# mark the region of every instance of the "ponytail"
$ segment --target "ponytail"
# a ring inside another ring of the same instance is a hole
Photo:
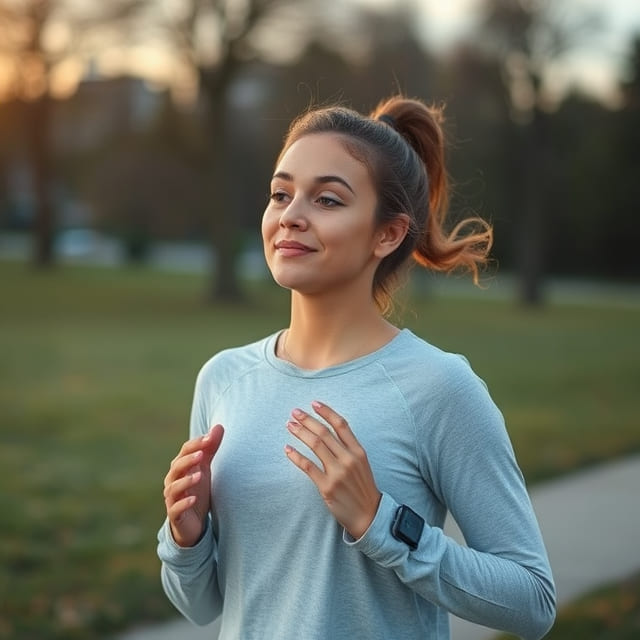
[[[371,112],[371,118],[390,124],[414,150],[424,165],[428,182],[428,212],[422,229],[418,229],[412,256],[417,263],[429,269],[447,273],[460,270],[471,272],[474,283],[478,284],[480,270],[487,262],[493,239],[492,227],[480,217],[471,217],[458,222],[451,230],[446,228],[449,199],[449,183],[445,160],[445,141],[442,126],[444,122],[444,107],[428,106],[420,101],[396,96],[383,101]]]

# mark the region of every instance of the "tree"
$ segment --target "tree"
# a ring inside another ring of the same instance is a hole
[[[508,116],[508,105],[504,99],[500,68],[496,60],[470,43],[462,43],[451,52],[443,66],[442,96],[446,101],[447,131],[450,144],[450,168],[452,180],[451,214],[480,215],[489,219],[493,226],[495,242],[492,251],[492,258],[501,265],[508,265],[514,258],[510,255],[511,243],[511,228],[508,203],[514,199],[511,193],[512,183],[508,175],[513,163],[508,153],[513,127]]]
[[[294,64],[310,43],[321,40],[323,49],[353,60],[366,57],[375,45],[367,30],[372,22],[363,18],[367,13],[353,3],[328,4],[319,0],[248,0],[233,2],[221,0],[187,0],[179,12],[167,16],[164,28],[173,39],[182,59],[199,84],[205,146],[212,195],[211,228],[216,260],[209,297],[213,299],[236,299],[242,296],[235,267],[241,242],[238,222],[245,217],[238,209],[242,201],[229,191],[244,167],[236,161],[238,154],[233,147],[237,142],[229,114],[230,109],[238,111],[229,98],[241,82],[248,80],[243,75],[249,61],[267,61],[283,64]],[[244,117],[259,119],[269,99],[269,89],[260,94],[260,83],[253,83],[254,95]],[[234,112],[234,123],[240,115]]]
[[[580,44],[585,36],[593,34],[598,22],[594,14],[582,14],[571,21],[562,14],[563,6],[548,0],[487,0],[481,33],[482,45],[494,53],[501,62],[504,86],[515,128],[511,139],[514,176],[514,182],[518,187],[519,197],[512,204],[512,209],[519,213],[517,248],[521,286],[521,298],[524,303],[534,305],[542,302],[542,282],[544,271],[544,240],[546,232],[544,214],[546,206],[547,184],[545,180],[551,155],[551,141],[548,134],[548,115],[555,105],[548,81],[554,65],[565,55]]]
[[[262,54],[256,45],[268,24],[280,14],[293,31],[300,31],[291,14],[299,3],[289,0],[247,0],[243,2],[227,2],[223,0],[188,0],[172,13],[168,11],[158,25],[172,41],[176,52],[186,69],[196,79],[199,89],[199,109],[204,136],[201,149],[209,183],[209,199],[213,209],[210,213],[211,239],[216,259],[208,298],[234,300],[242,297],[236,267],[240,244],[238,219],[241,214],[235,210],[233,194],[228,189],[231,171],[242,171],[241,167],[230,167],[228,150],[233,141],[228,140],[227,117],[227,97],[245,62]]]
[[[5,94],[25,102],[24,119],[28,153],[35,199],[34,250],[33,261],[36,266],[45,267],[53,264],[54,209],[51,190],[54,171],[51,134],[52,118],[52,82],[69,62],[88,56],[97,47],[104,46],[105,31],[112,41],[116,33],[126,38],[126,31],[113,29],[114,24],[123,25],[138,13],[144,4],[144,0],[115,0],[81,11],[78,4],[68,0],[1,0],[0,5],[0,60],[9,71],[9,78],[4,88]]]
[[[611,197],[611,220],[603,224],[605,231],[604,243],[609,267],[615,269],[618,274],[637,279],[640,275],[640,263],[637,256],[637,239],[640,232],[640,223],[637,213],[640,200],[640,182],[638,178],[640,171],[640,32],[635,37],[630,48],[625,77],[621,84],[621,89],[623,104],[617,120],[616,137],[613,152],[617,161],[610,185]]]

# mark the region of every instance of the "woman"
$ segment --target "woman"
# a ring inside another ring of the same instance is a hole
[[[197,379],[191,422],[191,438],[182,446],[165,479],[166,521],[158,534],[163,586],[174,605],[193,622],[204,625],[222,614],[221,639],[449,639],[448,613],[528,638],[542,638],[555,618],[554,587],[541,535],[499,411],[464,359],[442,351],[385,320],[392,290],[413,260],[433,270],[469,269],[475,280],[491,245],[491,229],[478,218],[465,221],[446,233],[446,178],[440,110],[396,96],[380,104],[368,118],[340,106],[309,112],[292,124],[276,166],[262,228],[266,259],[275,281],[292,292],[290,327],[256,343],[216,354],[202,369]],[[465,535],[468,547],[456,543],[441,530],[449,510]]]

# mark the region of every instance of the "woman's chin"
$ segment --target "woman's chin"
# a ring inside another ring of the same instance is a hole
[[[274,280],[281,288],[304,295],[312,295],[318,292],[319,289],[317,285],[314,288],[314,284],[300,278],[285,277],[281,276],[277,277],[272,275]]]
[[[309,287],[309,283],[298,273],[291,273],[289,270],[278,269],[274,270],[271,270],[272,279],[281,287],[290,290],[294,290],[305,289]]]

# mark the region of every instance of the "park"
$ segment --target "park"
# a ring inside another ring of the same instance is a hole
[[[63,0],[0,0],[0,460],[4,474],[0,494],[0,640],[128,639],[135,630],[170,629],[177,617],[160,584],[155,535],[165,516],[161,484],[169,462],[187,433],[195,379],[202,364],[220,350],[259,339],[288,326],[289,296],[269,279],[258,232],[275,158],[291,116],[313,106],[340,103],[366,112],[392,91],[444,105],[453,219],[479,215],[494,227],[491,262],[476,288],[455,274],[412,273],[390,319],[444,350],[465,354],[502,412],[528,487],[535,497],[562,483],[590,483],[610,465],[629,465],[640,453],[638,393],[640,386],[640,263],[637,253],[640,149],[640,23],[631,3],[574,3],[502,1],[447,2],[460,29],[443,44],[446,27],[439,2],[354,1],[331,5],[310,0],[173,1],[122,0],[93,7]],[[640,636],[640,565],[632,557],[627,574],[601,580],[564,598],[549,640],[630,640]]]
[[[165,468],[186,431],[195,375],[205,359],[220,349],[253,340],[281,328],[287,319],[287,293],[264,281],[247,281],[250,303],[209,305],[204,302],[205,275],[161,270],[68,265],[44,274],[16,261],[0,263],[3,295],[0,325],[3,484],[0,535],[3,598],[0,638],[106,638],[120,630],[176,616],[160,589],[154,536],[163,518],[162,483]],[[404,304],[403,323],[440,347],[465,353],[503,411],[518,459],[530,486],[640,450],[637,410],[640,352],[640,302],[637,294],[620,296],[552,302],[534,312],[507,298],[492,295],[492,287],[473,295],[445,293],[458,287],[454,277],[431,287],[417,282]],[[615,607],[631,601],[638,612],[638,579],[612,604],[611,618],[617,615]]]

